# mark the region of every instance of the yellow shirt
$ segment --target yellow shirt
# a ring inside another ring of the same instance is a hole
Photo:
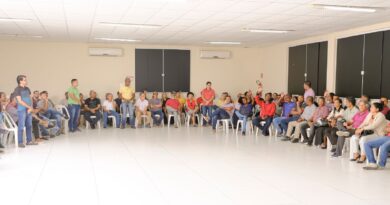
[[[185,98],[181,98],[179,99],[178,99],[180,103],[182,106],[186,103],[186,99]]]
[[[126,100],[131,100],[133,97],[134,92],[133,88],[125,86],[121,87],[123,88],[120,88],[119,92],[121,93],[123,99]]]

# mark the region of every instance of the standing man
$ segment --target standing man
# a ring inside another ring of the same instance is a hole
[[[18,146],[21,148],[25,148],[25,144],[23,142],[23,136],[24,128],[26,128],[26,134],[27,140],[26,145],[37,145],[37,143],[32,140],[32,110],[33,112],[32,101],[31,92],[29,88],[27,86],[27,80],[25,75],[19,75],[18,77],[17,75],[17,80],[18,86],[15,88],[14,93],[15,96],[17,101],[18,119]]]
[[[121,88],[120,88],[119,92],[122,98],[121,110],[122,116],[122,122],[121,129],[124,129],[126,125],[127,117],[127,115],[129,115],[131,127],[134,128],[135,128],[134,123],[134,104],[135,94],[133,88],[130,87],[131,81],[130,77],[126,77],[125,80],[125,86],[124,86]]]
[[[305,89],[304,96],[305,103],[307,98],[307,97],[311,96],[312,97],[315,99],[315,93],[311,86],[311,82],[309,81],[305,81],[304,84],[304,91]]]
[[[202,108],[202,112],[204,123],[203,123],[205,127],[207,125],[207,121],[210,125],[212,125],[212,121],[211,119],[212,115],[213,101],[215,97],[215,92],[211,87],[212,84],[209,80],[206,84],[206,88],[201,91],[202,102],[201,106]]]
[[[68,106],[70,118],[69,121],[69,132],[81,131],[78,127],[78,121],[80,113],[80,93],[77,87],[78,87],[78,80],[76,79],[72,79],[71,82],[71,86],[68,90],[67,92],[68,94]]]

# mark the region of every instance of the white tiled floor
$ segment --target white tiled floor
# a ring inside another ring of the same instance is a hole
[[[0,160],[0,204],[5,205],[79,205],[116,205],[125,204],[140,205],[144,204],[157,205],[161,204],[180,205],[263,205],[331,204],[376,205],[390,203],[390,170],[372,171],[364,171],[361,165],[349,162],[346,158],[331,159],[326,151],[304,145],[278,141],[274,137],[225,135],[219,132],[215,134],[208,128],[184,128],[173,128],[131,129],[83,130],[83,132],[58,137],[34,147],[16,150],[12,148],[6,150]]]

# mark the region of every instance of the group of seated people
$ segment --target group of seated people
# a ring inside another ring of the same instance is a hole
[[[287,94],[267,93],[262,97],[263,88],[259,82],[255,97],[251,90],[238,94],[235,102],[230,94],[224,91],[216,100],[216,94],[212,87],[211,82],[207,82],[198,99],[193,92],[188,92],[185,99],[179,91],[170,93],[170,99],[167,93],[162,93],[160,98],[158,92],[154,92],[149,100],[146,91],[140,93],[137,100],[135,96],[135,92],[131,86],[131,79],[127,77],[124,84],[117,93],[118,97],[114,99],[113,93],[107,93],[103,102],[97,97],[96,91],[91,90],[87,99],[78,91],[78,79],[72,79],[71,86],[65,94],[65,99],[59,103],[66,107],[68,112],[57,111],[53,102],[49,99],[46,91],[31,93],[27,86],[26,76],[18,76],[18,86],[8,100],[5,93],[0,93],[1,113],[5,110],[18,125],[19,135],[19,148],[28,145],[36,145],[37,141],[32,140],[31,131],[36,139],[48,139],[64,133],[64,119],[68,120],[69,133],[80,131],[79,126],[85,120],[93,130],[102,119],[103,128],[107,128],[111,117],[113,127],[125,129],[128,124],[131,128],[144,127],[160,127],[168,123],[173,124],[177,128],[184,116],[192,126],[211,126],[215,132],[219,120],[229,119],[234,128],[241,121],[241,136],[246,134],[248,122],[261,131],[263,136],[269,136],[271,125],[282,141],[299,142],[312,146],[313,144],[324,149],[331,145],[332,157],[338,157],[342,155],[346,139],[350,138],[350,160],[358,163],[369,162],[365,169],[377,169],[385,166],[390,146],[390,131],[389,114],[388,99],[383,96],[379,102],[370,103],[369,97],[363,94],[357,103],[355,97],[345,97],[344,101],[333,93],[325,92],[324,96],[316,97],[309,81],[304,82],[305,95],[293,96]],[[379,148],[379,158],[377,163],[374,153],[375,148]],[[24,144],[22,135],[26,127],[27,144]],[[4,120],[4,116],[0,113],[0,125]]]

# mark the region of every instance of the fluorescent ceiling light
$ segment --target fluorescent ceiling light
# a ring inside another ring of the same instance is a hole
[[[100,22],[100,24],[110,26],[115,26],[126,27],[143,28],[158,28],[162,27],[161,25],[147,24],[138,24],[122,23],[106,22]]]
[[[0,18],[0,22],[30,22],[33,20],[31,19],[15,18]]]
[[[208,44],[219,45],[239,45],[242,43],[240,42],[233,42],[219,41],[213,41],[211,42],[207,42]]]
[[[321,8],[329,10],[344,11],[361,12],[372,13],[376,12],[379,8],[380,9],[382,8],[371,7],[367,7],[351,6],[335,5],[317,4],[313,4],[314,7]]]
[[[43,38],[43,36],[37,35],[28,36],[28,35],[12,34],[0,34],[1,37],[8,37],[23,38]]]
[[[111,38],[97,37],[99,38],[95,38],[95,40],[99,40],[110,41],[114,41],[129,42],[137,42],[141,40],[129,39],[115,38]]]
[[[257,33],[285,33],[293,31],[291,30],[282,30],[266,29],[259,29],[249,28],[245,28],[241,30],[243,31]]]

